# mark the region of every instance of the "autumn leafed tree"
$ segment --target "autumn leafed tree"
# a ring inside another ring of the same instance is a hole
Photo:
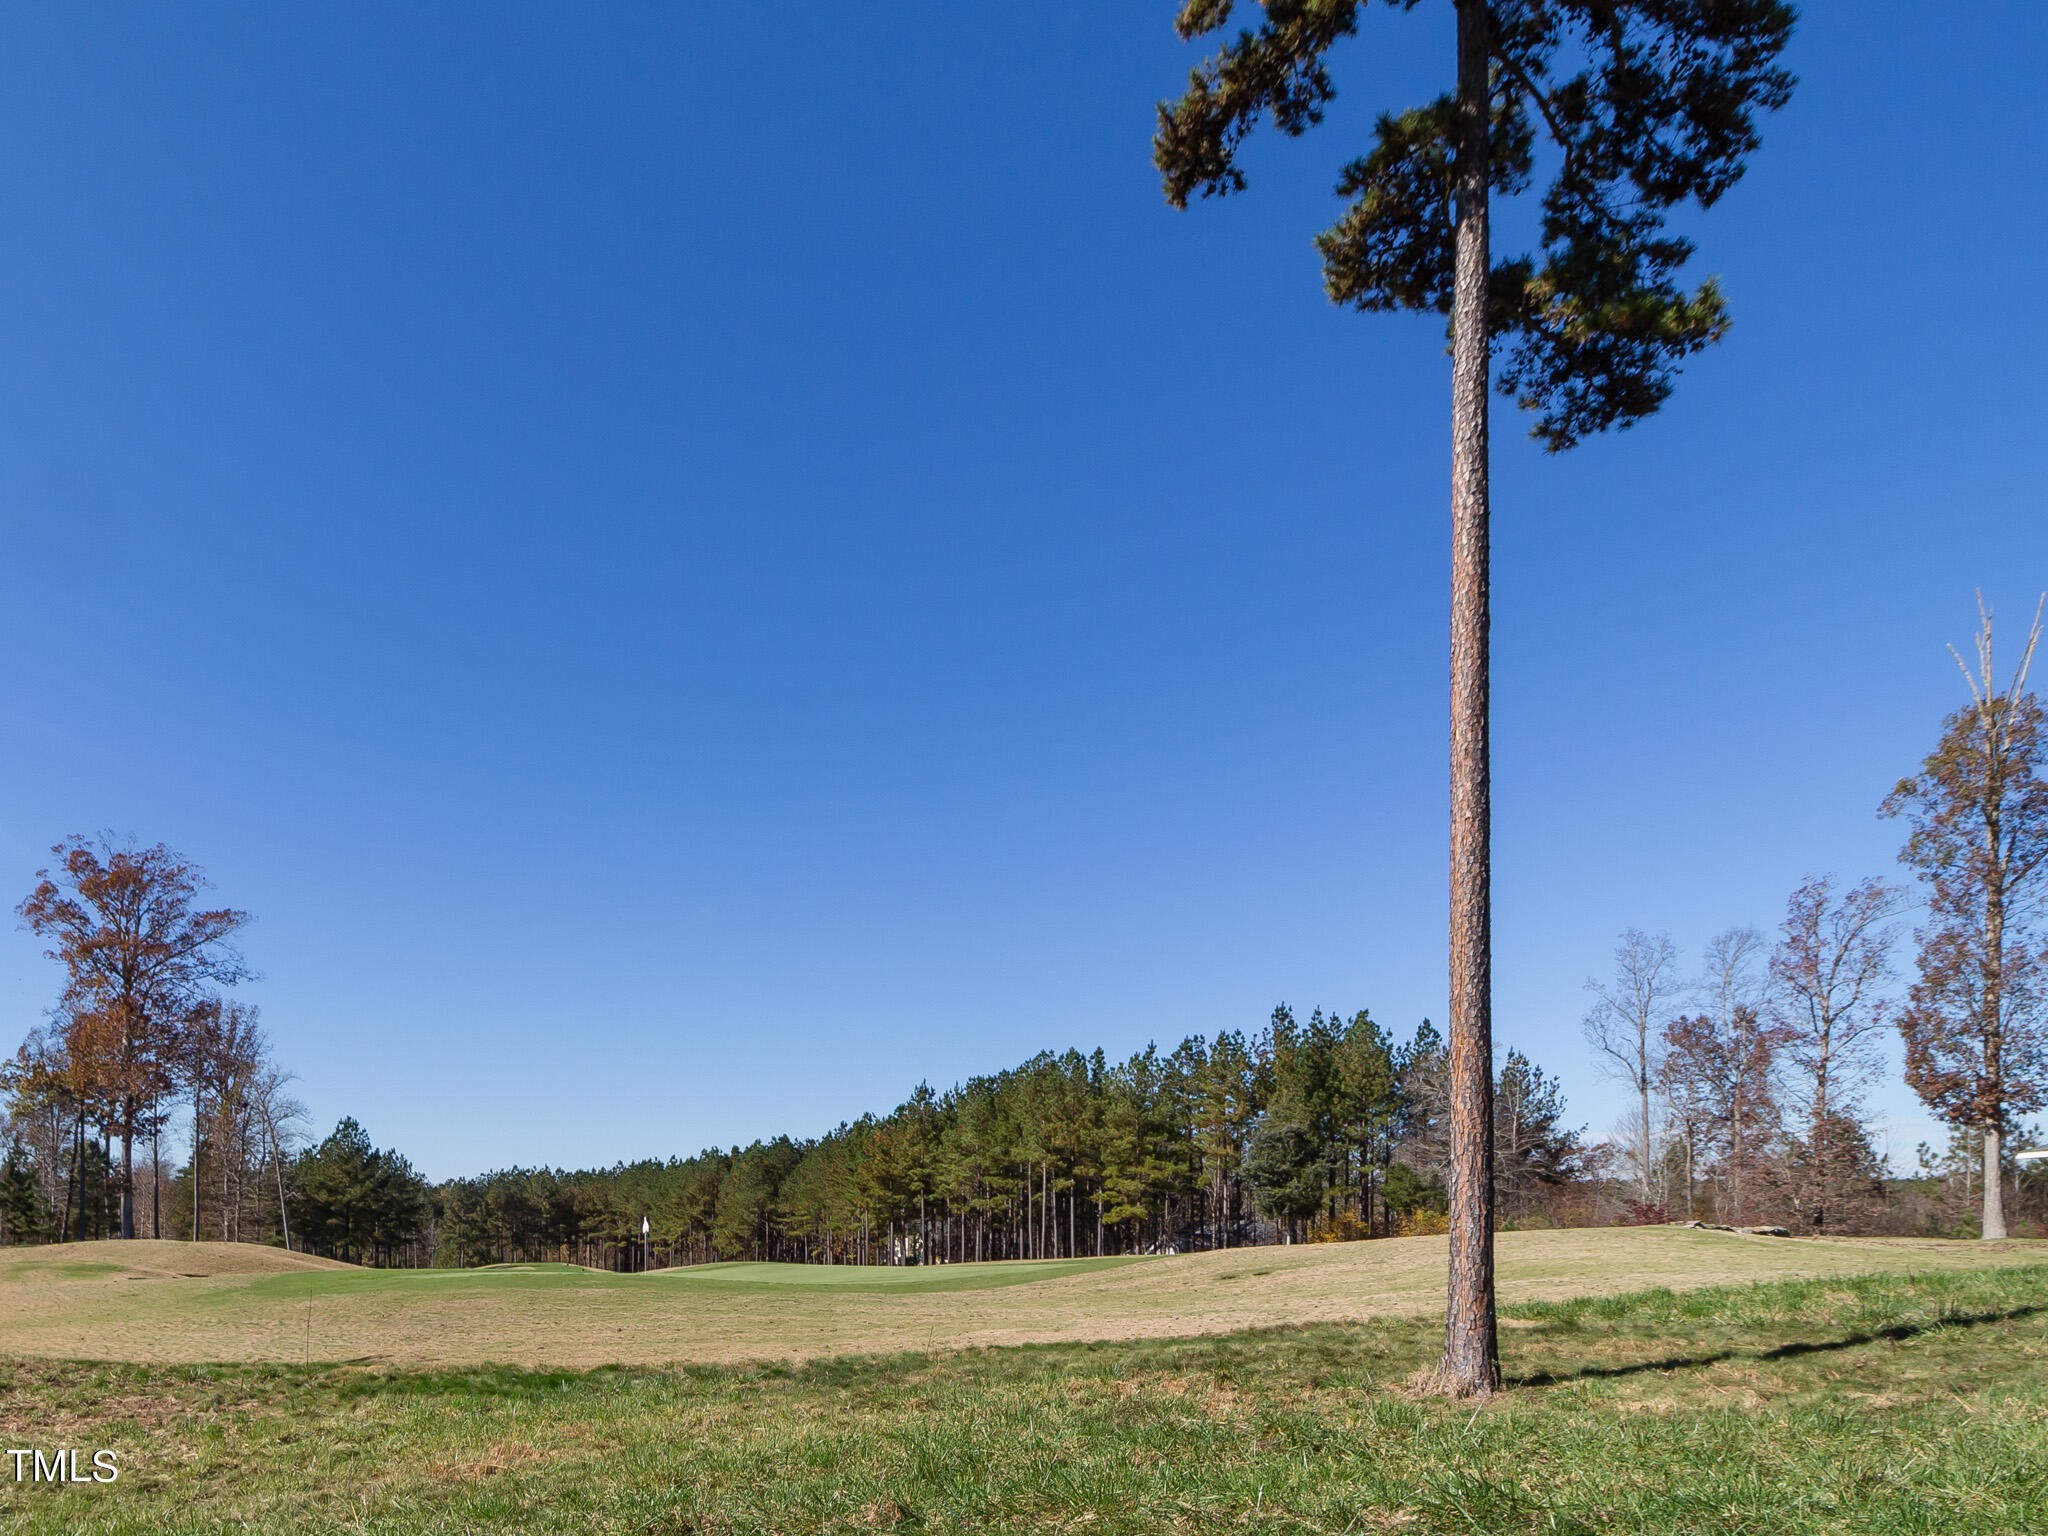
[[[26,926],[49,945],[46,954],[66,967],[59,1011],[71,1022],[71,1059],[80,1092],[104,1103],[107,1124],[120,1140],[121,1235],[134,1237],[134,1143],[178,1080],[184,1024],[206,989],[243,980],[249,973],[229,941],[248,916],[231,908],[201,909],[197,903],[206,883],[199,869],[162,844],[141,849],[102,838],[74,837],[54,847],[55,868],[38,872],[38,883],[17,909]]]
[[[1702,971],[1693,991],[1706,1010],[1693,1018],[1676,1020],[1665,1031],[1665,1078],[1678,1102],[1706,1106],[1708,1131],[1719,1136],[1716,1172],[1721,1189],[1724,1219],[1736,1222],[1752,1219],[1761,1184],[1775,1166],[1781,1120],[1778,1074],[1789,1031],[1772,1017],[1773,987],[1765,936],[1754,927],[1736,926],[1713,936],[1704,949]]]
[[[1928,918],[1918,932],[1918,974],[1898,1021],[1905,1047],[1907,1082],[1940,1118],[1982,1137],[1982,1238],[2005,1238],[2004,1139],[2015,1117],[2040,1107],[2048,1093],[2048,1030],[2044,1030],[2044,960],[2036,931],[2048,893],[2048,730],[2039,699],[2024,686],[2042,628],[2039,608],[2011,678],[2001,687],[1994,666],[1992,614],[1981,603],[1975,670],[1957,656],[1972,702],[1948,717],[1933,753],[1882,802],[1881,815],[1906,818],[1910,831],[1901,856],[1928,888]]]
[[[1498,387],[1536,415],[1534,434],[1552,451],[1652,414],[1670,393],[1678,363],[1727,331],[1727,308],[1711,280],[1689,290],[1678,279],[1693,246],[1666,226],[1673,208],[1714,203],[1738,180],[1759,139],[1755,116],[1788,100],[1793,78],[1778,65],[1795,17],[1785,0],[1450,0],[1457,24],[1451,88],[1431,103],[1379,118],[1373,146],[1343,169],[1336,186],[1348,208],[1318,242],[1330,298],[1366,311],[1431,310],[1450,319],[1452,460],[1450,1037],[1456,1148],[1451,1164],[1451,1272],[1441,1389],[1461,1396],[1490,1394],[1499,1380],[1492,1275],[1489,785],[1489,385],[1494,349],[1506,352]],[[1185,94],[1160,106],[1154,154],[1172,205],[1245,188],[1236,152],[1262,116],[1292,137],[1319,123],[1335,89],[1329,55],[1355,31],[1367,0],[1264,0],[1261,15],[1194,70]],[[1529,193],[1545,167],[1538,250],[1496,261],[1489,238],[1492,200]],[[1185,40],[1228,29],[1234,0],[1185,0],[1176,25]],[[1414,10],[1422,0],[1385,0],[1389,9]]]
[[[1785,1030],[1763,1018],[1748,1004],[1738,1004],[1724,1017],[1709,1012],[1677,1019],[1666,1026],[1662,1077],[1667,1090],[1703,1130],[1712,1159],[1710,1171],[1717,1188],[1716,1210],[1723,1221],[1741,1223],[1753,1217],[1761,1183],[1773,1166],[1780,1115],[1776,1089],[1777,1058],[1785,1042]]]
[[[1841,893],[1824,876],[1804,880],[1791,897],[1771,964],[1773,1017],[1782,1030],[1793,1095],[1804,1114],[1806,1143],[1791,1197],[1804,1223],[1816,1232],[1841,1219],[1843,1203],[1869,1182],[1860,1176],[1868,1161],[1868,1139],[1857,1132],[1860,1093],[1880,1068],[1875,1041],[1888,1020],[1880,989],[1889,978],[1890,920],[1904,908],[1904,892],[1872,879]]]

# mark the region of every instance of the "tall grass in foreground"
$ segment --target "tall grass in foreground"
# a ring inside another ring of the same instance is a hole
[[[0,1524],[28,1532],[550,1532],[1081,1531],[1107,1533],[1209,1530],[1619,1533],[2016,1532],[2048,1529],[2048,1271],[2019,1268],[1927,1276],[1817,1280],[1512,1307],[1504,1334],[1510,1392],[1479,1412],[1410,1396],[1404,1382],[1438,1350],[1437,1326],[1405,1321],[1283,1329],[1192,1340],[1051,1346],[740,1369],[402,1372],[331,1367],[145,1368],[19,1362],[0,1368],[0,1442],[119,1449],[121,1482],[79,1490],[0,1483]]]

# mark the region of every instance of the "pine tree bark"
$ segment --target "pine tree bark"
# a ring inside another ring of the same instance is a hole
[[[1449,1249],[1446,1340],[1438,1389],[1460,1397],[1487,1397],[1500,1384],[1494,1299],[1490,989],[1490,878],[1488,353],[1490,88],[1488,14],[1485,0],[1458,0],[1457,93],[1464,120],[1456,167],[1452,398],[1451,809],[1449,959],[1449,1066],[1450,1070]]]

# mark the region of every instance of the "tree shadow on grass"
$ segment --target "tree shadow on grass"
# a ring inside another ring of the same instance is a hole
[[[1507,1378],[1508,1386],[1545,1387],[1581,1380],[1605,1379],[1700,1368],[1733,1360],[1770,1362],[1846,1350],[1881,1342],[1897,1343],[1950,1329],[1969,1328],[2020,1320],[2047,1313],[2048,1306],[2028,1305],[2001,1310],[1961,1314],[1918,1323],[1905,1323],[1819,1341],[1796,1341],[1761,1350],[1726,1349],[1710,1353],[1668,1357],[1622,1365],[1590,1365],[1567,1371],[1545,1371]]]

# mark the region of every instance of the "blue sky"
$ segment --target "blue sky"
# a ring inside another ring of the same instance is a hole
[[[1251,150],[1249,195],[1172,213],[1148,163],[1152,108],[1192,63],[1162,5],[820,5],[15,7],[0,22],[0,721],[0,885],[25,893],[49,843],[99,827],[173,844],[251,911],[252,995],[321,1130],[348,1112],[436,1176],[511,1162],[603,1163],[831,1124],[1051,1045],[1110,1049],[1259,1024],[1272,1005],[1366,1007],[1400,1031],[1443,1011],[1447,370],[1435,321],[1347,315],[1322,300],[1310,237],[1336,214],[1329,186],[1379,110],[1434,95],[1448,70],[1448,5],[1368,15],[1322,130]],[[1697,230],[1738,323],[1647,426],[1550,459],[1496,418],[1496,1032],[1565,1076],[1578,1117],[1604,1128],[1620,1106],[1581,1045],[1582,986],[1625,925],[1668,929],[1688,953],[1729,923],[1771,925],[1806,872],[1891,873],[1900,833],[1873,810],[1962,693],[1944,644],[1967,640],[1979,585],[2016,632],[2048,578],[2039,289],[2048,134],[2031,65],[2048,49],[2048,12],[1811,1],[1794,52],[1803,85],[1744,182]],[[57,989],[28,934],[0,932],[0,1002],[12,1046]],[[1878,1095],[1895,1152],[1928,1133],[1902,1087]]]

